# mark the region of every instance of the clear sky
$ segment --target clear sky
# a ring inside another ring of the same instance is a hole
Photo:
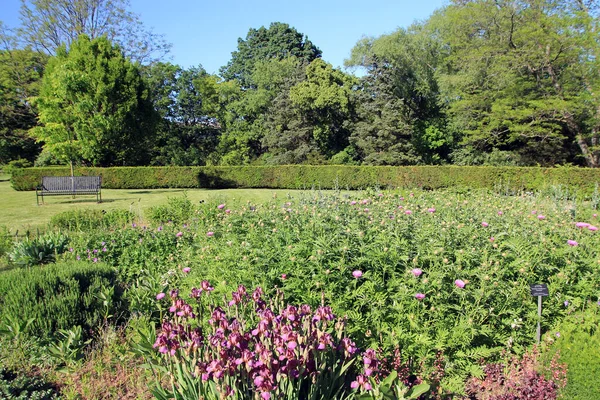
[[[351,48],[362,36],[377,36],[394,31],[397,27],[406,27],[415,21],[425,20],[436,9],[448,4],[446,0],[305,0],[301,1],[277,0],[223,0],[219,1],[185,0],[131,0],[131,10],[139,14],[145,25],[164,35],[173,46],[171,53],[171,62],[187,67],[200,64],[210,73],[218,72],[219,67],[225,65],[236,48],[238,37],[245,38],[250,28],[268,27],[271,22],[286,22],[305,35],[323,52],[323,59],[337,67],[343,65],[343,60],[349,56]],[[0,19],[8,26],[15,29],[19,24],[20,0],[0,0]]]

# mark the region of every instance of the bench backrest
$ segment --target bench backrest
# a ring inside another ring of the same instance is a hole
[[[95,190],[100,189],[101,183],[101,176],[85,176],[63,177],[65,176],[57,177],[47,176],[42,178],[42,185],[45,190],[52,191],[62,191],[85,190]]]

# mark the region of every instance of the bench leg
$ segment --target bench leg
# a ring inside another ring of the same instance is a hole
[[[36,193],[36,201],[38,207],[39,205],[39,195],[40,194]]]

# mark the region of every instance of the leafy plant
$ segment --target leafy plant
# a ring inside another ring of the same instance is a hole
[[[72,370],[83,357],[83,350],[85,346],[91,342],[91,340],[84,341],[83,334],[81,326],[76,326],[68,330],[59,330],[57,340],[49,346],[48,351],[52,358],[65,367],[60,371],[65,372]]]
[[[27,376],[23,374],[16,374],[0,367],[0,398],[4,400],[51,400],[60,398],[55,390],[39,376]]]
[[[184,192],[184,195],[179,197],[170,197],[168,200],[166,205],[157,206],[150,208],[147,214],[148,219],[155,224],[158,224],[170,222],[176,224],[180,224],[190,220],[193,214],[194,209],[192,203]]]
[[[9,254],[10,260],[14,263],[21,266],[31,267],[35,265],[47,264],[55,261],[58,254],[62,254],[67,250],[67,246],[69,242],[69,238],[61,233],[47,233],[32,239],[26,238],[22,241],[17,243]]]

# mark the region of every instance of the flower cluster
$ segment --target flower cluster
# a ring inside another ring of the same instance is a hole
[[[240,285],[223,308],[218,306],[203,314],[203,302],[199,301],[202,294],[212,291],[210,284],[205,280],[200,287],[192,289],[190,297],[197,300],[195,308],[180,296],[177,290],[170,291],[170,318],[163,322],[153,346],[172,363],[192,362],[188,369],[193,372],[195,380],[206,388],[217,388],[220,395],[233,392],[250,390],[260,394],[262,399],[278,398],[280,394],[292,390],[306,391],[319,390],[319,382],[324,379],[323,371],[334,372],[320,386],[329,390],[332,385],[343,386],[349,363],[353,362],[358,355],[358,350],[354,342],[344,334],[345,321],[335,317],[330,307],[324,306],[313,309],[308,305],[283,305],[281,292],[275,301],[266,302],[260,287],[249,293],[245,287]],[[377,354],[370,349],[363,354],[364,372],[353,381],[351,387],[370,391],[369,377],[378,369]],[[203,325],[201,314],[209,317]]]

